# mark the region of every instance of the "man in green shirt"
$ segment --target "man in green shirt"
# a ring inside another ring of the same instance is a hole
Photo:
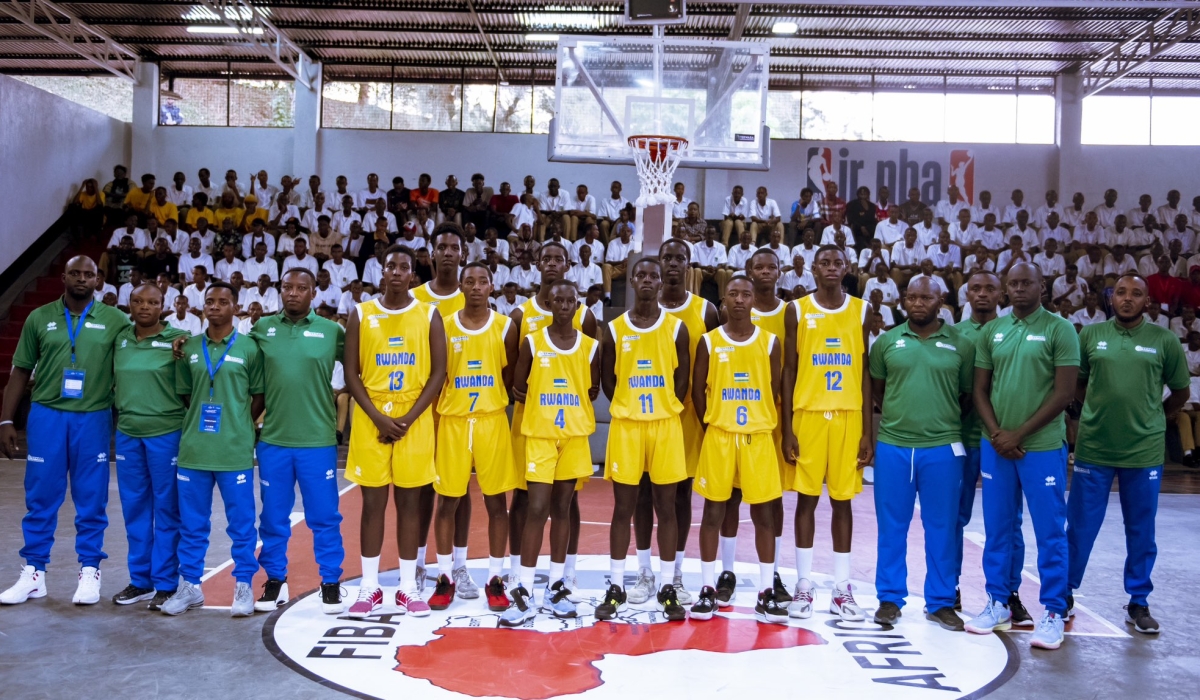
[[[125,329],[116,340],[114,358],[117,409],[116,460],[117,479],[128,544],[129,585],[112,599],[117,605],[128,605],[152,598],[149,609],[158,610],[177,589],[179,521],[176,462],[186,407],[175,389],[175,362],[171,346],[177,338],[188,338],[188,332],[171,327],[161,320],[163,294],[152,281],[133,288],[128,301],[135,326]]]
[[[872,350],[869,362],[875,400],[881,407],[882,414],[876,450],[874,498],[878,523],[876,585],[880,606],[873,620],[880,625],[896,625],[907,595],[907,538],[916,498],[920,498],[925,544],[926,573],[924,591],[928,619],[951,631],[963,631],[963,623],[954,610],[957,505],[962,486],[963,462],[967,454],[961,442],[961,398],[970,393],[974,369],[974,350],[971,341],[938,318],[942,303],[941,290],[928,278],[916,278],[909,286],[905,300],[909,320],[880,336]]]
[[[329,615],[343,612],[339,583],[344,552],[340,531],[341,517],[338,507],[336,408],[330,384],[335,362],[343,360],[344,330],[340,325],[317,315],[312,309],[316,282],[309,269],[295,268],[286,272],[281,280],[282,313],[261,318],[251,333],[262,354],[266,412],[260,443],[257,450],[262,508],[259,531],[263,542],[258,561],[269,576],[254,609],[269,612],[288,601],[287,572],[287,549],[297,482],[304,500],[305,521],[312,532],[315,557],[321,577],[322,610]]]
[[[100,562],[106,558],[103,547],[110,473],[108,454],[112,432],[113,358],[114,339],[130,324],[124,314],[93,299],[93,292],[98,273],[96,263],[84,255],[70,259],[62,276],[64,291],[62,298],[32,311],[23,326],[0,410],[0,449],[10,460],[19,456],[14,419],[31,375],[36,376],[27,428],[28,451],[24,483],[27,511],[22,521],[24,544],[19,555],[27,561],[16,584],[0,594],[0,604],[16,604],[48,594],[45,579],[60,508],[66,496],[69,478],[77,534],[75,546],[81,568],[74,604],[98,603],[101,581]]]
[[[1072,323],[1040,306],[1045,284],[1039,267],[1023,261],[1010,267],[1006,284],[1013,311],[986,324],[976,348],[973,400],[984,426],[986,438],[981,443],[981,473],[983,477],[983,509],[986,538],[983,561],[989,603],[985,610],[966,624],[967,631],[983,634],[1012,627],[1011,612],[1007,602],[1011,592],[1011,560],[1018,499],[1024,494],[1036,534],[1043,617],[1031,637],[1031,646],[1056,650],[1063,641],[1064,617],[1067,611],[1066,458],[1064,410],[1073,398],[1079,362],[1079,342]]]
[[[1104,323],[1085,327],[1080,334],[1081,358],[1077,395],[1083,406],[1076,445],[1072,484],[1067,508],[1069,553],[1068,592],[1080,587],[1094,542],[1104,519],[1114,478],[1118,481],[1127,549],[1124,577],[1125,590],[1130,596],[1125,620],[1142,634],[1158,634],[1160,626],[1150,613],[1147,598],[1153,588],[1150,577],[1156,557],[1155,522],[1163,462],[1167,416],[1174,416],[1189,399],[1189,373],[1183,348],[1171,331],[1144,320],[1142,315],[1150,300],[1146,281],[1136,274],[1126,274],[1117,280],[1113,294],[1115,317]],[[1068,595],[1068,618],[1072,613],[1073,595]],[[1166,400],[1162,398],[1164,384],[1171,391]]]
[[[205,291],[204,313],[209,325],[205,333],[188,339],[182,346],[182,358],[176,362],[176,392],[190,404],[183,422],[178,461],[178,491],[181,526],[178,553],[182,583],[161,608],[165,614],[177,615],[205,604],[200,585],[211,526],[212,490],[218,486],[224,503],[236,584],[232,612],[235,618],[254,614],[254,603],[250,583],[257,570],[254,483],[254,416],[262,413],[264,385],[261,353],[253,338],[237,334],[233,324],[237,307],[237,292],[225,282],[212,282]]]

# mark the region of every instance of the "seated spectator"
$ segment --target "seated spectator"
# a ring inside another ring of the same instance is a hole
[[[835,211],[830,216],[829,225],[824,228],[821,238],[821,245],[835,244],[835,239],[838,233],[844,236],[847,242],[853,242],[853,233],[848,226],[844,226],[841,213]]]
[[[135,214],[138,218],[138,224],[144,224],[146,218],[149,214],[149,207],[152,201],[155,188],[155,176],[151,174],[144,174],[141,179],[142,187],[131,189],[125,198],[124,209],[126,214]]]
[[[428,241],[420,232],[417,222],[413,221],[407,221],[402,228],[402,235],[394,241],[397,243],[406,246],[415,252],[424,249],[428,249]]]
[[[966,223],[970,224],[970,204],[961,198],[959,188],[951,183],[947,189],[947,199],[939,201],[934,208],[936,221],[944,228],[948,228],[955,222],[961,221],[961,211],[967,211]]]
[[[501,287],[501,296],[495,299],[492,303],[497,312],[503,315],[509,315],[523,304],[528,298],[518,294],[518,286],[516,282],[508,281]],[[601,287],[601,296],[604,290]]]
[[[675,182],[673,186],[673,191],[675,198],[671,204],[672,208],[672,217],[675,222],[686,217],[688,206],[692,203],[691,199],[685,196],[686,189],[684,183],[680,182]]]
[[[505,262],[501,260],[493,250],[488,249],[482,262],[487,266],[492,275],[493,295],[497,294],[500,286],[510,281],[511,274],[510,269]]]
[[[816,254],[820,247],[816,244],[816,233],[814,229],[810,228],[805,228],[800,235],[801,242],[794,247],[792,251],[794,255],[798,254],[804,257],[805,263],[805,269],[812,270],[815,262]]]
[[[987,190],[982,190],[978,196],[978,204],[972,207],[972,222],[979,226],[983,225],[987,214],[992,214],[994,218],[994,222],[998,222],[1001,220],[1003,213],[999,207],[992,204],[992,196],[991,192]]]
[[[301,228],[306,231],[311,232],[316,231],[319,226],[319,219],[323,216],[329,219],[331,226],[333,217],[336,212],[328,208],[325,203],[325,192],[317,192],[311,205],[306,208],[301,219]]]
[[[540,283],[540,272],[532,265],[533,251],[522,248],[518,254],[519,264],[510,270],[508,281],[516,284],[518,293],[526,297],[534,296]],[[609,268],[605,264],[605,269]]]
[[[304,241],[307,247],[308,239],[308,235],[300,231],[298,219],[294,217],[287,221],[283,232],[279,237],[276,246],[276,258],[283,258],[295,252],[295,246],[298,241]]]
[[[606,259],[602,268],[604,289],[606,295],[611,295],[613,279],[625,279],[627,259],[633,248],[633,244],[631,240],[633,229],[632,225],[626,222],[619,222],[617,228],[617,237],[610,242],[606,254]],[[748,229],[743,234],[748,237]]]
[[[475,224],[477,228],[486,228],[489,224],[489,204],[494,193],[492,188],[485,186],[484,176],[480,173],[474,173],[472,177],[472,185],[464,194],[463,201],[464,223],[468,221]],[[555,188],[557,194],[557,181],[555,181]]]
[[[1164,257],[1165,253],[1162,242],[1156,239],[1147,254],[1142,256],[1138,261],[1137,269],[1139,275],[1147,279],[1158,272],[1158,268],[1159,258]],[[1169,271],[1169,257],[1168,259],[1168,273]]]
[[[1024,201],[1024,195],[1022,190],[1018,189],[1014,189],[1011,195],[1011,203],[1005,206],[1004,216],[1000,221],[1000,225],[1006,230],[1018,224],[1021,213],[1024,212],[1024,220],[1028,223],[1032,210]]]
[[[882,295],[882,303],[893,307],[900,301],[900,292],[897,284],[889,275],[889,268],[882,262],[875,262],[875,276],[867,280],[862,288],[863,297],[869,299],[874,290],[879,290]],[[932,274],[932,263],[930,269]]]
[[[242,257],[247,260],[255,254],[254,252],[260,243],[264,245],[266,249],[266,254],[273,257],[275,254],[276,242],[275,237],[265,231],[265,221],[260,218],[256,218],[252,223],[250,232],[243,235],[242,242]]]
[[[237,195],[227,189],[222,195],[214,212],[214,217],[210,219],[210,223],[220,227],[226,219],[231,219],[233,228],[242,228],[246,211],[237,205]]]
[[[117,286],[129,281],[130,273],[139,263],[141,259],[140,251],[135,250],[133,246],[132,237],[128,236],[123,236],[117,249],[106,254],[106,263],[103,267],[110,272],[110,278]]]
[[[1103,257],[1099,245],[1089,243],[1086,248],[1087,254],[1076,261],[1080,277],[1084,278],[1089,284],[1098,289],[1104,289],[1104,277],[1112,270],[1108,266],[1109,260]]]
[[[433,238],[433,233],[436,227],[434,220],[429,215],[428,210],[422,209],[417,209],[411,223],[416,223],[416,228],[418,235],[424,238],[430,243]]]
[[[1133,256],[1129,255],[1122,244],[1117,244],[1112,247],[1112,252],[1105,259],[1105,271],[1106,281],[1105,286],[1113,286],[1118,278],[1124,274],[1137,272],[1137,264]]]
[[[216,240],[216,232],[209,227],[209,220],[205,217],[198,217],[195,229],[189,234],[192,239],[199,240],[201,244],[201,251],[206,254],[214,254],[214,244]]]
[[[911,187],[908,192],[908,199],[899,205],[901,218],[907,225],[916,227],[919,222],[926,221],[933,222],[933,211],[928,208],[921,200],[920,191],[918,187]],[[930,241],[937,239],[931,236]],[[926,212],[928,212],[928,218],[926,219]]]
[[[267,256],[268,245],[264,242],[260,241],[255,244],[253,256],[243,262],[243,275],[247,282],[253,280],[255,284],[260,277],[265,275],[272,284],[279,282],[279,264],[276,258]]]
[[[856,199],[847,203],[845,213],[845,221],[852,231],[855,239],[855,247],[860,249],[865,247],[874,236],[876,226],[878,221],[876,204],[871,200],[871,193],[869,187],[861,186],[856,191]]]
[[[757,249],[753,244],[753,238],[748,229],[743,229],[738,233],[739,238],[738,243],[730,248],[727,253],[728,265],[735,272],[740,271],[744,271],[746,263]]]
[[[926,247],[933,244],[938,240],[942,227],[933,220],[933,211],[927,208],[921,210],[920,218],[916,223],[910,224],[917,232],[919,244]]]
[[[601,267],[592,261],[592,249],[586,245],[579,249],[580,262],[569,268],[565,276],[567,280],[575,284],[581,295],[586,294],[587,290],[594,285],[603,283],[603,272]],[[593,223],[589,228],[597,228]]]
[[[317,230],[309,236],[308,242],[311,247],[312,254],[318,261],[323,263],[330,258],[333,246],[340,246],[344,236],[330,228],[330,219],[323,215],[319,217]]]
[[[1061,216],[1061,221],[1063,225],[1072,230],[1083,224],[1086,213],[1084,206],[1086,200],[1084,194],[1080,192],[1076,192],[1073,196],[1071,205],[1063,209]],[[1059,242],[1066,245],[1067,241],[1064,240]]]
[[[746,219],[749,213],[749,202],[744,198],[742,185],[735,185],[732,189],[731,195],[725,198],[722,214],[721,229],[721,239],[723,245],[728,245],[731,234],[736,234],[740,241],[742,230],[746,228]]]
[[[230,274],[229,284],[237,293],[238,315],[245,315],[245,309],[247,308],[246,299],[248,289],[248,285],[244,277],[242,272],[235,271]]]
[[[1156,212],[1152,204],[1152,197],[1148,194],[1142,194],[1139,198],[1139,202],[1138,206],[1130,209],[1126,214],[1127,220],[1132,227],[1142,227],[1147,218],[1155,216]],[[1157,219],[1153,225],[1157,228]]]
[[[1047,226],[1050,215],[1053,215],[1059,219],[1062,217],[1063,211],[1058,202],[1058,194],[1056,190],[1051,189],[1046,192],[1045,197],[1045,204],[1037,208],[1034,212],[1031,219],[1031,223],[1039,229],[1043,229]]]
[[[186,177],[183,172],[178,171],[174,173],[171,186],[167,188],[167,197],[170,202],[176,205],[177,208],[185,208],[189,206],[192,201],[193,195],[193,188],[186,184]]]
[[[1107,243],[1107,235],[1104,228],[1100,224],[1094,210],[1086,215],[1082,226],[1076,228],[1073,234],[1072,248],[1077,258],[1092,245],[1099,246]]]
[[[151,249],[152,244],[144,229],[139,227],[136,214],[128,214],[125,219],[125,226],[114,230],[108,242],[107,248],[111,251],[119,247],[122,239],[130,236],[133,249],[138,251]]]
[[[789,220],[787,227],[785,241],[792,242],[799,240],[805,230],[818,226],[820,214],[819,205],[814,199],[814,191],[810,188],[806,187],[801,190],[798,200],[793,202],[791,206]],[[807,264],[811,267],[811,261]]]
[[[260,304],[264,314],[268,315],[276,313],[281,309],[281,301],[278,292],[273,286],[269,277],[264,274],[259,276],[256,286],[247,290],[246,301],[247,306],[256,302]]]
[[[344,257],[343,247],[339,244],[333,244],[330,249],[330,257],[322,263],[322,270],[328,272],[330,276],[331,283],[341,291],[345,291],[349,289],[351,282],[358,279],[357,267]]]
[[[215,235],[213,239],[212,248],[214,255],[220,255],[226,245],[232,245],[236,254],[240,251],[242,243],[243,234],[239,231],[235,229],[232,218],[226,217],[222,222],[221,229]]]
[[[155,279],[155,285],[163,295],[163,317],[171,313],[176,299],[180,296],[179,290],[172,284],[172,280],[165,273],[158,275]]]
[[[411,190],[406,187],[402,177],[397,176],[392,179],[392,187],[386,194],[385,207],[388,212],[392,214],[398,225],[409,219],[411,214],[410,202],[411,198]],[[364,207],[368,212],[375,209],[373,203],[371,207]],[[371,227],[364,224],[364,228],[371,231]],[[356,206],[360,206],[358,202],[356,197]]]
[[[1152,306],[1156,306],[1166,312],[1173,313],[1180,303],[1187,285],[1184,281],[1171,274],[1171,262],[1168,255],[1160,255],[1157,259],[1157,271],[1153,274],[1145,277]]]
[[[835,213],[841,217],[841,221],[845,220],[846,200],[838,196],[839,188],[838,183],[831,179],[824,181],[824,194],[818,199],[819,219],[819,226],[823,228],[831,223]],[[853,241],[853,236],[848,236],[847,241]]]
[[[778,229],[778,240],[782,242],[784,233],[780,209],[776,201],[768,197],[768,191],[766,187],[761,186],[756,189],[756,198],[749,202],[747,214],[747,225],[750,230],[756,245],[761,245],[766,241],[770,239],[773,232]],[[874,222],[872,208],[872,228]],[[783,259],[790,257],[785,255]]]
[[[481,249],[484,258],[490,250],[495,256],[500,264],[507,266],[511,265],[512,259],[509,242],[500,238],[497,229],[489,226],[484,233],[484,238]],[[532,241],[532,226],[524,223],[519,232],[518,238],[523,235],[528,243]],[[473,229],[472,224],[467,225]]]
[[[1169,329],[1169,325],[1170,319],[1167,315],[1163,314],[1160,308],[1157,304],[1148,304],[1144,316],[1147,322],[1161,327],[1165,329]]]
[[[1181,341],[1188,339],[1192,333],[1200,332],[1200,319],[1197,319],[1195,306],[1185,304],[1182,308],[1180,316],[1170,319],[1169,328]]]
[[[999,227],[993,216],[985,214],[983,226],[975,229],[974,236],[967,244],[978,242],[982,248],[995,258],[1006,246],[1006,242],[1010,239],[1004,234],[1003,229]]]
[[[927,259],[932,261],[934,269],[946,280],[950,281],[956,287],[962,286],[963,272],[965,268],[960,246],[954,244],[951,240],[949,232],[941,231],[938,235],[938,240],[936,244],[925,248],[925,252],[916,263],[918,269],[923,261]],[[905,270],[903,286],[907,286],[912,276],[919,270]],[[917,241],[916,248],[920,249],[919,237],[914,228],[913,233]]]
[[[570,262],[575,263],[580,263],[580,249],[586,247],[590,249],[592,262],[603,263],[605,258],[605,247],[598,237],[600,230],[598,225],[593,224],[586,227],[583,236],[568,247]],[[586,286],[580,291],[586,291]]]
[[[97,181],[93,177],[83,180],[79,189],[72,201],[68,206],[71,223],[79,237],[98,238],[104,226],[105,211],[104,196]]]
[[[978,237],[978,231],[976,226],[970,221],[971,213],[969,208],[964,207],[957,210],[957,219],[946,225],[945,230],[949,231],[951,241],[961,246],[972,242]]]
[[[148,279],[155,279],[161,274],[165,274],[171,280],[177,279],[178,271],[178,257],[170,252],[168,241],[161,236],[154,241],[154,253],[142,259],[140,267]],[[164,309],[169,306],[164,303]]]
[[[523,227],[529,226],[531,234],[536,228],[540,233],[537,199],[531,194],[525,193],[520,196],[519,202],[512,207],[503,222],[496,222],[495,226],[498,236],[501,229],[505,231],[503,238],[516,238]]]
[[[311,303],[311,307],[314,311],[318,311],[324,316],[330,318],[336,317],[343,290],[331,283],[330,275],[327,270],[321,269],[317,275],[317,285],[314,291],[314,297]]]
[[[148,220],[152,218],[160,224],[165,224],[167,219],[174,219],[178,220],[179,215],[177,206],[168,200],[166,188],[162,187],[155,188],[153,197],[148,206]]]
[[[189,241],[188,252],[178,261],[179,278],[180,282],[186,284],[191,282],[192,271],[198,266],[202,266],[206,271],[215,269],[215,264],[210,254],[201,251],[203,245],[201,239],[193,237]]]
[[[604,305],[604,295],[602,285],[596,284],[589,288],[583,301],[584,304],[589,310],[599,323],[604,317],[603,313]]]
[[[585,226],[597,223],[597,206],[595,198],[588,193],[587,185],[579,184],[576,189],[576,195],[567,206],[563,220],[563,227],[565,235],[571,242],[577,238],[581,226]]]
[[[398,234],[400,230],[398,221],[395,215],[391,212],[387,210],[387,204],[385,199],[376,199],[373,209],[366,214],[362,219],[362,226],[364,230],[372,231],[376,230],[378,221],[382,220],[386,221],[387,228],[387,232],[391,234]],[[407,223],[407,217],[405,217],[405,223]]]
[[[868,331],[868,353],[872,350],[874,345],[878,339],[884,332],[885,326],[882,314],[878,312],[870,313]]]
[[[530,253],[532,260],[539,246],[538,242],[533,237],[533,231],[527,226],[523,226],[518,231],[517,237],[508,241],[509,257],[507,263],[511,268],[519,263],[520,255],[522,251],[526,251]]]
[[[243,232],[250,232],[254,221],[259,220],[263,221],[265,226],[269,219],[269,210],[259,205],[259,201],[255,195],[247,195],[243,202],[245,206],[245,213],[242,218],[242,228]]]
[[[1044,239],[1042,251],[1033,256],[1032,262],[1038,265],[1042,272],[1045,283],[1052,284],[1055,278],[1065,273],[1065,260],[1058,252],[1059,243],[1056,238]]]
[[[207,321],[191,309],[187,296],[181,295],[174,300],[175,312],[166,318],[166,322],[170,327],[185,331],[194,336],[203,333],[207,326]]]
[[[704,282],[711,281],[717,286],[720,296],[730,277],[726,248],[716,241],[717,231],[716,226],[708,225],[705,229],[702,241],[694,246],[694,254],[693,263],[699,270],[701,287]]]
[[[349,196],[352,208],[357,206],[357,195],[353,192],[349,191],[347,178],[343,175],[338,175],[335,179],[335,189],[328,197],[328,203],[332,206],[341,207],[346,197]]]
[[[340,321],[344,323],[348,317],[350,310],[359,304],[375,298],[370,292],[366,291],[361,280],[355,279],[350,282],[348,289],[341,294],[338,305],[337,312]]]
[[[695,202],[688,203],[685,218],[675,220],[675,227],[681,234],[683,239],[695,244],[703,240],[704,236],[704,232],[708,225],[707,221],[700,215],[700,208],[699,204]]]
[[[610,196],[598,199],[596,204],[597,208],[596,212],[600,238],[607,241],[613,224],[619,220],[619,213],[631,203],[622,196],[622,183],[614,180],[610,185]],[[677,201],[674,206],[678,206],[678,199],[682,197],[682,183],[675,183],[680,190],[677,194]],[[688,205],[684,205],[685,213]]]
[[[1182,250],[1187,251],[1195,251],[1196,247],[1196,242],[1195,233],[1192,229],[1192,224],[1187,214],[1181,213],[1176,216],[1174,220],[1173,225],[1169,227],[1161,234],[1161,238],[1169,242],[1176,239],[1181,240]]]
[[[859,288],[863,289],[872,272],[877,272],[877,266],[882,263],[890,276],[891,260],[890,252],[884,249],[880,241],[872,239],[871,247],[862,250],[858,258],[858,266],[860,271]]]
[[[236,257],[236,249],[234,243],[226,243],[223,247],[223,257],[216,262],[214,275],[220,280],[228,283],[231,279],[231,275],[235,272],[245,274],[244,262]]]
[[[316,209],[319,211],[325,209],[322,203],[327,202],[327,197],[325,192],[321,186],[321,179],[318,175],[314,174],[308,178],[308,187],[300,192],[300,198],[299,207],[307,212],[309,210]]]
[[[375,173],[369,173],[367,177],[367,188],[359,192],[356,197],[356,208],[364,212],[375,209],[376,201],[382,200],[386,208],[387,202],[387,193],[382,190],[379,186],[379,176]]]
[[[202,192],[196,192],[193,196],[192,204],[188,211],[185,219],[181,226],[186,231],[190,233],[196,229],[198,225],[198,221],[202,218],[209,223],[215,221],[215,213],[212,209],[208,207],[208,198],[206,194]]]
[[[800,298],[816,290],[816,283],[813,276],[806,266],[804,257],[798,254],[793,256],[790,268],[782,275],[777,283],[777,289],[782,292],[783,298],[788,301]]]
[[[118,309],[128,314],[129,312],[129,301],[132,291],[143,284],[143,274],[141,269],[135,267],[130,272],[128,280],[118,287],[116,305]]]
[[[473,224],[469,224],[463,227],[463,238],[462,242],[463,252],[462,265],[483,260],[484,256],[485,245],[483,239],[478,237],[476,228]]]
[[[893,280],[899,285],[907,286],[909,278],[918,272],[921,261],[927,257],[932,257],[925,250],[917,244],[917,235],[915,230],[910,227],[905,230],[903,239],[891,248],[891,272]],[[944,231],[942,235],[946,242],[944,248],[939,244],[936,248],[940,254],[939,258],[952,267],[955,265],[952,253],[957,253],[957,246],[951,247],[949,243],[949,233]]]
[[[1055,212],[1050,212],[1045,223],[1040,229],[1039,234],[1043,248],[1047,244],[1048,240],[1052,239],[1056,241],[1059,250],[1062,250],[1072,242],[1072,235],[1069,229],[1061,225],[1061,221],[1059,215]]]
[[[1023,238],[1020,234],[1014,233],[1009,236],[1009,247],[999,252],[996,262],[998,274],[1003,280],[1006,277],[1010,268],[1019,262],[1030,262],[1032,256],[1024,248]],[[1016,231],[1015,227],[1009,231]]]
[[[967,255],[963,262],[963,271],[964,277],[968,277],[975,272],[982,271],[995,272],[996,268],[995,263],[988,251],[984,248],[981,242],[977,241],[966,248]]]
[[[208,284],[208,277],[209,271],[203,266],[197,266],[193,268],[191,276],[191,283],[183,288],[183,296],[187,299],[191,313],[199,316],[203,316],[204,303],[204,297]]]
[[[285,274],[290,270],[297,268],[303,268],[309,270],[315,279],[318,275],[319,269],[319,261],[307,252],[308,247],[307,242],[304,238],[297,238],[294,242],[294,253],[285,258],[281,267],[283,274]]]
[[[1197,466],[1197,460],[1195,452],[1197,443],[1200,442],[1200,406],[1200,377],[1192,376],[1190,385],[1191,395],[1188,402],[1176,416],[1176,425],[1178,429],[1183,452],[1182,463],[1185,467],[1193,468]]]
[[[785,271],[791,267],[791,252],[789,248],[783,244],[783,227],[781,225],[771,229],[768,241],[766,245],[761,246],[760,250],[769,250],[774,253],[779,260],[781,270]],[[689,242],[689,249],[693,248]]]
[[[263,315],[263,310],[262,305],[258,302],[251,302],[248,306],[246,315],[238,321],[237,326],[239,335],[247,335],[252,331],[254,326]]]
[[[1057,306],[1067,303],[1074,308],[1082,305],[1085,297],[1091,290],[1086,280],[1081,278],[1078,273],[1078,266],[1074,263],[1067,263],[1064,276],[1058,278],[1053,282],[1051,294],[1053,303]]]
[[[167,251],[177,256],[180,256],[187,253],[189,245],[190,235],[178,229],[178,222],[174,219],[168,219],[156,235],[156,238],[165,239],[167,246]]]
[[[340,202],[341,209],[333,214],[331,218],[331,226],[340,233],[348,234],[353,223],[358,223],[361,227],[363,222],[361,215],[357,212],[353,210],[354,200],[353,196],[348,194],[341,197]],[[375,231],[374,226],[368,227],[363,226],[363,230],[368,231]],[[393,215],[389,223],[389,231],[394,229],[390,224],[396,221]]]
[[[940,291],[944,302],[949,302],[949,289],[945,281],[936,271],[932,259],[926,259],[921,264],[921,271],[909,281],[910,286],[916,279],[929,278]],[[887,296],[885,293],[885,304],[887,301]]]
[[[895,205],[891,205],[888,209],[888,217],[883,221],[878,222],[875,229],[875,237],[879,239],[885,246],[892,247],[898,242],[902,240],[906,230],[911,228],[907,223],[900,220],[900,212],[899,207]]]
[[[418,178],[418,188],[409,191],[409,200],[410,208],[416,211],[424,211],[430,220],[434,219],[438,208],[440,192],[435,189],[431,188],[432,177],[427,173],[421,173]]]
[[[1105,312],[1099,308],[1100,300],[1099,294],[1094,291],[1089,291],[1084,298],[1084,306],[1076,311],[1068,318],[1075,326],[1078,332],[1084,327],[1105,322],[1107,319]]]
[[[890,194],[890,189],[885,185],[880,185],[878,192],[878,200],[876,203],[876,215],[877,221],[882,221],[888,218],[890,206],[895,204],[892,200]]]

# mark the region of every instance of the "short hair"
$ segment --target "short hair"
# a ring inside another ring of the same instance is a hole
[[[265,226],[266,222],[261,217],[257,217],[251,222],[252,226],[257,225]]]
[[[286,270],[280,278],[281,282],[283,278],[290,274],[297,273],[305,274],[309,276],[314,286],[316,285],[317,281],[316,277],[310,269],[305,267],[293,267]]]
[[[459,238],[460,247],[463,241],[463,232],[461,227],[456,223],[452,221],[447,221],[436,226],[433,232],[432,239],[435,244],[438,237],[448,234],[454,235]]]
[[[471,176],[471,180],[473,181],[477,179],[481,179],[480,180],[484,179],[484,178],[483,174],[479,173],[475,173]]]
[[[460,281],[464,278],[467,271],[473,268],[486,270],[489,281],[493,281],[493,275],[492,270],[483,263],[478,261],[467,264],[460,272]]]
[[[392,184],[394,185],[399,184],[403,184],[403,178],[398,176],[392,179]]]
[[[159,293],[160,297],[164,296],[163,292],[157,286],[154,282],[150,281],[145,281],[132,290],[131,294],[135,293],[144,288],[151,288]]]
[[[604,293],[604,288],[602,284],[592,284],[587,288],[587,293],[597,292]]]
[[[384,252],[385,258],[398,253],[407,256],[410,260],[410,265],[415,265],[416,257],[415,253],[410,247],[396,243],[394,243],[387,247]]]
[[[148,181],[156,180],[155,175],[149,173],[142,175],[141,180],[144,183]]]
[[[569,259],[569,252],[566,246],[561,243],[551,240],[543,243],[537,250],[537,257],[540,258],[544,250],[550,247],[556,247],[562,250],[564,257]]]
[[[322,214],[317,217],[319,223],[320,222],[327,222],[331,221],[331,219],[328,215],[324,214]]]
[[[662,251],[666,246],[674,244],[682,248],[685,252],[689,261],[690,261],[691,249],[683,239],[675,238],[670,238],[663,242],[660,248],[660,256]]]
[[[510,281],[505,283],[502,287],[502,289],[512,288],[515,289],[518,287],[517,283],[512,281]]]
[[[193,267],[193,271],[198,270],[202,271],[206,276],[208,273],[207,267],[204,265],[196,265],[194,266]]]
[[[238,292],[229,283],[218,280],[209,284],[205,292],[205,299],[209,296],[213,290],[221,289],[225,289],[229,291],[235,303],[237,302],[238,296]]]
[[[757,249],[747,259],[747,265],[755,258],[760,255],[765,254],[771,255],[779,262],[779,255],[769,248],[764,246]]]
[[[635,269],[639,266],[645,264],[653,265],[659,269],[660,275],[662,270],[662,265],[660,260],[656,257],[647,256],[640,259],[631,267],[631,271]]]
[[[848,254],[841,248],[833,244],[826,244],[819,246],[813,258],[819,257],[821,253],[828,251],[836,251],[848,260]]]

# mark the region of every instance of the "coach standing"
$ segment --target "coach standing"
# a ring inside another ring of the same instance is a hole
[[[1056,650],[1063,641],[1064,618],[1067,612],[1066,457],[1064,410],[1074,396],[1079,360],[1079,341],[1071,322],[1042,308],[1043,276],[1037,265],[1021,262],[1010,267],[1006,286],[1014,312],[986,324],[977,343],[973,397],[987,436],[981,443],[981,471],[983,478],[983,510],[986,539],[983,563],[989,602],[985,610],[965,625],[968,631],[983,634],[1011,628],[1012,616],[1007,602],[1011,593],[1010,569],[1018,502],[1023,492],[1035,530],[1041,586],[1040,601],[1046,610],[1031,639],[1031,646]]]
[[[1118,481],[1127,550],[1124,577],[1125,590],[1130,596],[1126,619],[1140,633],[1157,634],[1160,626],[1150,614],[1147,598],[1153,588],[1150,576],[1156,557],[1155,520],[1162,473],[1167,415],[1175,415],[1189,399],[1189,372],[1182,347],[1172,332],[1142,319],[1149,298],[1147,282],[1138,275],[1128,274],[1118,279],[1113,291],[1114,319],[1084,328],[1080,335],[1081,359],[1077,396],[1083,404],[1076,447],[1076,457],[1068,503],[1069,591],[1075,590],[1082,582],[1089,556],[1105,515],[1114,478]],[[1161,389],[1165,384],[1171,392],[1164,403]],[[1068,595],[1068,617],[1074,600]]]
[[[113,371],[114,340],[130,324],[122,312],[94,301],[93,293],[98,269],[90,257],[77,256],[69,260],[62,277],[65,289],[62,298],[32,311],[23,327],[0,411],[0,449],[11,459],[17,455],[17,435],[12,422],[31,374],[37,375],[27,429],[28,449],[24,482],[27,512],[22,521],[24,544],[19,555],[27,561],[16,584],[0,594],[0,603],[16,604],[47,594],[45,578],[59,513],[69,481],[75,512],[76,550],[81,568],[74,604],[98,603],[101,580],[100,563],[106,557],[103,548],[110,471],[108,457],[112,429]]]

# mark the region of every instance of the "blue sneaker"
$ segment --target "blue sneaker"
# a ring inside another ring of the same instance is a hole
[[[1008,607],[999,601],[990,599],[986,608],[978,615],[965,624],[965,629],[969,632],[980,634],[989,634],[995,631],[1003,631],[1011,629],[1012,623],[1012,615]]]
[[[520,585],[508,592],[513,602],[502,614],[499,621],[501,627],[515,628],[520,627],[536,616],[536,609],[531,605],[530,595],[524,587]]]
[[[552,614],[556,618],[563,619],[574,618],[577,614],[576,605],[569,598],[571,592],[566,586],[563,580],[559,580],[545,590],[542,601],[541,609]]]
[[[1050,650],[1059,648],[1064,640],[1064,621],[1062,616],[1047,610],[1030,639],[1030,646]]]

